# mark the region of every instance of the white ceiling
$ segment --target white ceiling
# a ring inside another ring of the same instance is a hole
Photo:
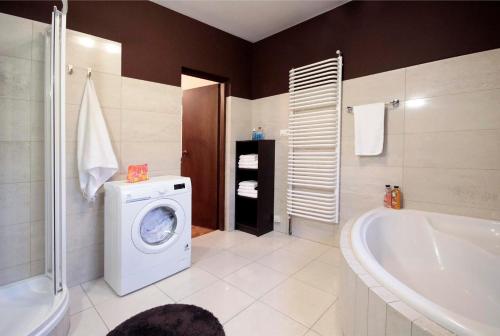
[[[239,37],[251,42],[255,42],[339,6],[349,0],[304,0],[300,1],[278,0],[253,1],[248,0],[151,0],[156,3],[180,13]]]

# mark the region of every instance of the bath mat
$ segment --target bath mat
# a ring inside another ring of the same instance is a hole
[[[108,333],[108,336],[224,336],[225,334],[222,326],[215,316],[208,311],[194,305],[176,304],[169,304],[162,306],[156,307],[140,313],[130,318],[119,325],[115,329]]]

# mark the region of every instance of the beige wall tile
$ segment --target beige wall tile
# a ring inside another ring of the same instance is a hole
[[[38,61],[32,61],[31,64],[30,87],[30,98],[32,101],[43,102],[45,98],[45,66],[44,62]]]
[[[45,153],[44,142],[39,141],[35,142],[30,142],[30,181],[42,181],[44,178],[45,160],[44,162]]]
[[[0,41],[2,42],[0,45],[0,55],[31,59],[32,26],[32,21],[19,17],[0,13]]]
[[[46,39],[45,38],[48,34],[50,27],[50,25],[40,22],[36,21],[32,21],[33,25],[33,34],[32,45],[31,56],[33,60],[43,61],[45,58]]]
[[[96,71],[92,71],[92,78],[101,108],[121,108],[121,76]],[[66,76],[66,103],[80,106],[87,78],[87,69],[78,67],[75,66],[72,74]]]
[[[385,301],[377,295],[374,291],[370,290],[369,293],[368,303],[367,324],[367,336],[385,336],[386,318],[387,310]]]
[[[44,208],[45,210],[45,186],[43,181],[32,181],[30,184],[30,222],[45,220]]]
[[[30,266],[29,262],[24,264],[18,265],[11,267],[0,269],[0,286],[13,282],[24,279],[30,276]]]
[[[387,309],[386,332],[386,336],[411,336],[411,321],[404,316],[391,305],[387,305]]]
[[[474,217],[487,219],[500,220],[500,209],[485,209],[472,207],[468,206],[458,205],[448,205],[436,203],[421,201],[405,200],[403,205],[407,208],[426,211],[442,213],[464,216]]]
[[[341,172],[341,177],[342,193],[351,193],[376,195],[380,195],[380,199],[383,200],[383,196],[385,192],[385,186],[386,184],[403,186],[403,167],[379,167],[375,166],[373,167],[365,166],[363,167],[342,167]]]
[[[500,129],[500,115],[498,111],[500,104],[500,89],[493,90],[466,92],[460,94],[448,95],[422,99],[424,105],[417,107],[407,106],[405,110],[405,131],[408,133],[425,132],[448,131],[473,130],[492,129]]]
[[[158,142],[181,141],[181,136],[182,122],[180,114],[161,113],[130,110],[123,110],[123,118],[122,133],[124,141],[131,142]]]
[[[29,120],[30,114],[30,105],[29,101],[16,99],[0,98],[0,141],[30,141],[30,124]]]
[[[0,183],[24,182],[29,181],[30,175],[30,146],[29,142],[0,142],[0,162],[2,162],[2,169],[0,169]]]
[[[90,68],[94,71],[109,73],[117,75],[121,75],[121,44],[119,43],[71,30],[67,30],[66,55],[66,63],[83,68]]]
[[[104,245],[93,245],[67,252],[67,276],[68,288],[78,284],[101,277],[104,272]]]
[[[176,114],[180,113],[182,104],[182,91],[180,87],[178,87],[135,79],[131,78],[123,77],[122,82],[122,86],[123,108],[126,109],[144,111],[163,113],[169,113]]]
[[[29,223],[21,223],[23,224],[18,224],[6,226],[0,226],[0,237],[2,237],[2,242],[0,245],[0,269],[22,264],[29,262],[29,248],[30,250],[29,241]]]
[[[0,97],[29,100],[30,96],[30,84],[31,80],[30,76],[31,66],[31,61],[23,59],[4,56],[0,56],[0,72],[2,75],[0,78]]]
[[[490,170],[450,169],[428,168],[405,168],[404,175],[404,186],[403,193],[404,199],[411,201],[416,201],[433,203],[445,205],[461,206],[495,210],[500,209],[500,171]]]
[[[412,167],[458,168],[483,169],[500,169],[500,129],[498,130],[482,130],[450,132],[423,133],[405,134],[405,167]]]
[[[407,68],[406,83],[406,91],[407,99],[421,98],[452,94],[481,90],[500,88],[500,49],[493,50],[471,54],[419,65]]]
[[[67,216],[67,250],[72,251],[90,246],[104,243],[104,212],[101,210],[95,210],[93,211],[88,211],[81,213],[75,213]]]
[[[368,322],[367,324],[368,316],[368,295],[369,291],[368,288],[359,277],[356,280],[355,310],[354,323],[354,336],[367,336],[368,332]]]
[[[45,256],[45,242],[46,238],[45,231],[45,221],[36,221],[30,223],[30,261],[32,262],[38,260],[44,260]]]
[[[0,184],[0,226],[4,226],[22,223],[29,222],[29,212],[25,210],[29,208],[30,196],[30,187],[29,183],[11,183],[7,184]]]
[[[45,129],[45,116],[44,103],[42,102],[30,101],[30,111],[29,118],[30,118],[29,122],[30,126],[29,135],[31,141],[41,141],[44,139],[45,133],[44,135]]]
[[[181,142],[130,142],[126,142],[122,142],[122,149],[121,147],[122,157],[121,172],[126,172],[128,165],[147,163],[151,171],[162,171],[180,168],[181,146]]]
[[[403,165],[404,141],[404,134],[390,134],[385,136],[384,143],[384,149],[382,154],[378,156],[356,156],[354,150],[354,137],[346,136],[342,137],[341,148],[341,164],[343,167],[348,166],[373,167],[382,166],[388,166],[399,167]]]
[[[89,212],[95,212],[104,209],[104,195],[103,188],[99,189],[94,202],[89,202],[85,200],[81,191],[78,177],[74,178],[68,178],[66,182],[66,195],[67,215],[75,214],[79,214]]]

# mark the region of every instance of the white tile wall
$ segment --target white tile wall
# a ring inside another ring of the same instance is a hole
[[[434,211],[496,219],[500,218],[500,122],[500,76],[500,49],[487,51],[343,81],[342,143],[340,216],[342,223],[372,208],[382,205],[385,184],[398,185],[402,187],[405,206],[423,210]],[[287,94],[252,100],[252,127],[263,126],[266,135],[277,140],[275,213],[286,219],[286,177],[286,154],[286,146],[280,147],[280,143],[285,143],[286,139],[279,136],[279,129],[287,129]],[[376,102],[386,102],[396,98],[401,100],[399,107],[386,109],[386,121],[384,151],[379,157],[359,157],[354,155],[354,127],[352,114],[346,113],[346,106]],[[293,232],[314,239],[328,235],[325,231],[315,235],[315,222],[298,219]],[[424,105],[418,108],[407,107],[404,101],[416,98],[423,99]]]
[[[92,77],[119,164],[119,171],[112,179],[124,179],[128,165],[148,163],[152,176],[180,173],[181,134],[181,105],[182,93],[180,88],[121,76],[121,45],[115,42],[68,30],[67,63],[73,65],[73,74],[67,76],[67,104],[66,108],[67,156],[67,216],[68,284],[73,285],[97,278],[103,274],[104,212],[104,196],[101,189],[95,202],[90,204],[84,200],[79,189],[76,152],[77,130],[79,107],[83,92],[88,67],[92,67]],[[94,48],[89,48],[81,44],[82,39],[94,40]]]
[[[0,285],[1,285],[43,272],[44,246],[43,242],[44,228],[39,219],[44,200],[40,193],[43,176],[43,108],[38,101],[43,93],[43,77],[42,66],[43,54],[33,58],[32,50],[39,38],[38,34],[46,30],[47,24],[36,24],[30,20],[4,14],[0,14],[0,159],[2,165],[0,176],[1,205],[0,210]]]

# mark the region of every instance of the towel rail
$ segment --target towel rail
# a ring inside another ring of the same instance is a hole
[[[400,100],[398,99],[393,99],[392,101],[384,103],[387,105],[389,105],[393,107],[394,108],[398,107],[400,103]],[[353,111],[353,107],[351,106],[347,106],[347,111],[348,113],[352,113]]]
[[[338,57],[325,60],[290,70],[289,87],[289,136],[287,210],[289,216],[297,216],[329,223],[338,223],[338,211],[340,152],[341,100],[342,66],[342,57],[338,51]]]

